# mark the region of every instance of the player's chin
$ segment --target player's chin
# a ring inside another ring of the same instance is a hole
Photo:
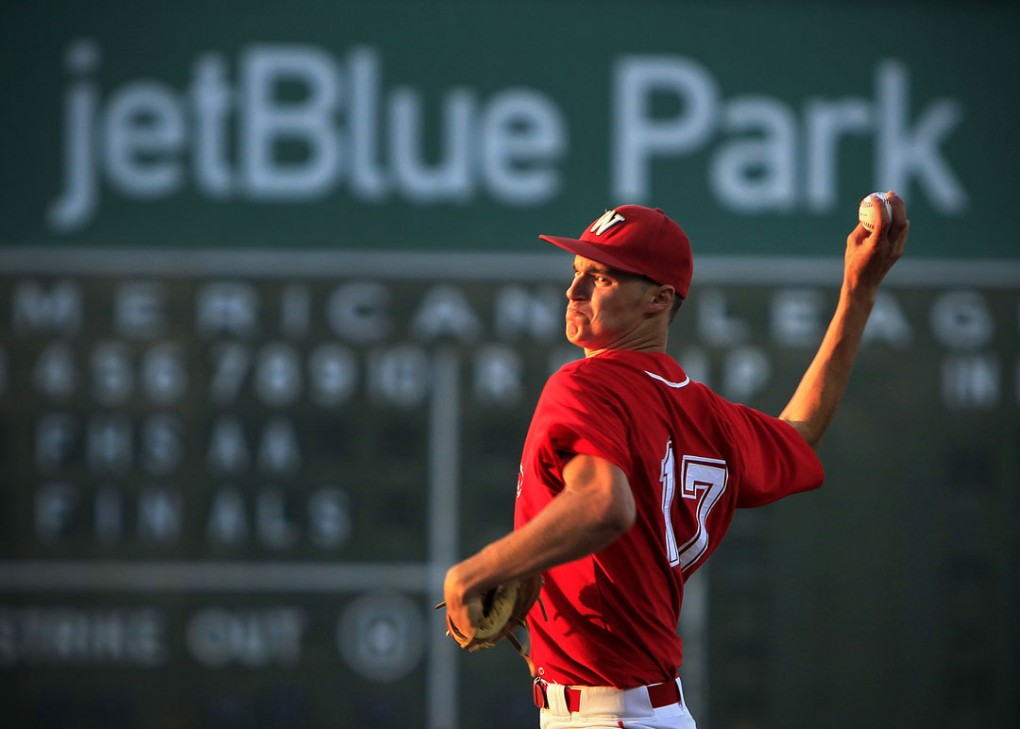
[[[568,321],[565,334],[566,338],[569,343],[579,347],[586,347],[592,338],[590,332],[587,327],[576,325]]]

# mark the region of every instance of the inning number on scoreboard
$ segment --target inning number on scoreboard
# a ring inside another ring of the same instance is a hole
[[[684,455],[679,469],[675,468],[676,460],[672,442],[668,440],[665,454],[661,462],[660,479],[662,486],[662,507],[664,520],[667,557],[671,567],[679,566],[686,571],[704,555],[709,545],[709,536],[706,524],[710,512],[726,489],[728,471],[724,460]],[[679,480],[681,499],[696,501],[696,532],[680,544],[670,515],[677,490],[676,485]]]

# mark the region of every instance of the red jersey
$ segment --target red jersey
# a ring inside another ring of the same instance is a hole
[[[536,606],[528,620],[535,668],[546,681],[568,685],[598,685],[625,688],[671,680],[682,661],[682,642],[677,632],[685,581],[719,545],[738,507],[754,507],[822,485],[823,469],[815,452],[791,425],[747,407],[728,402],[700,383],[692,382],[670,355],[619,350],[568,363],[549,379],[541,395],[524,444],[515,514],[516,529],[538,514],[563,489],[562,464],[572,454],[595,455],[614,463],[627,475],[636,505],[636,520],[632,527],[607,547],[584,558],[547,570],[542,596],[546,618]]]

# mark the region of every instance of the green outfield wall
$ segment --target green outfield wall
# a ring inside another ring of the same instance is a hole
[[[671,332],[670,349],[691,375],[734,400],[779,413],[809,362],[838,298],[843,247],[863,194],[895,187],[906,199],[912,226],[907,252],[879,296],[844,403],[822,447],[825,488],[737,516],[726,541],[686,589],[683,624],[685,696],[702,729],[982,728],[1020,725],[1020,590],[1020,257],[1015,239],[1020,148],[1020,12],[1007,2],[396,2],[8,2],[0,12],[0,728],[510,729],[538,726],[526,666],[509,646],[472,654],[458,651],[435,609],[446,566],[509,530],[521,448],[533,405],[548,373],[579,353],[562,340],[570,256],[537,240],[538,233],[577,234],[607,207],[632,201],[663,207],[689,232],[696,253],[694,286]]]

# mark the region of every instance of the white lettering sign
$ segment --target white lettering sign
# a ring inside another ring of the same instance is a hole
[[[341,58],[311,45],[259,44],[244,48],[235,64],[216,51],[197,56],[187,87],[178,90],[157,79],[134,79],[114,88],[102,88],[101,47],[84,39],[70,45],[65,62],[70,78],[64,100],[62,191],[49,208],[48,223],[58,233],[78,230],[97,217],[104,189],[139,202],[182,195],[190,185],[207,200],[297,204],[317,202],[342,190],[359,203],[405,202],[417,206],[460,205],[489,200],[510,208],[555,202],[566,190],[562,166],[572,142],[565,111],[547,94],[531,86],[504,87],[487,94],[461,84],[430,92],[414,85],[387,86],[381,50],[371,46],[353,46]],[[656,191],[656,172],[704,159],[693,172],[721,208],[743,213],[827,213],[849,192],[841,189],[841,144],[860,139],[873,147],[872,188],[923,192],[932,208],[950,216],[964,213],[969,195],[944,154],[966,111],[957,98],[914,98],[910,68],[893,58],[875,64],[871,96],[809,96],[795,104],[767,92],[728,97],[710,68],[693,59],[674,55],[623,55],[611,60],[607,108],[587,110],[608,117],[611,133],[605,144],[609,197],[630,202],[648,201]],[[159,293],[149,291],[142,301],[126,302],[137,317],[158,316]],[[661,100],[678,111],[663,115]]]

